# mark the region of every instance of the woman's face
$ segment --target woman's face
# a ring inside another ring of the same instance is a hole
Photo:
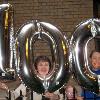
[[[40,61],[37,66],[37,70],[40,75],[42,76],[46,76],[49,72],[49,63],[45,61]]]
[[[100,68],[100,53],[98,52],[94,52],[91,58],[91,62],[94,68],[96,69]]]

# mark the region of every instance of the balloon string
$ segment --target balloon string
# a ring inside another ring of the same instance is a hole
[[[97,31],[96,26],[93,20],[91,23],[91,32],[94,38],[97,34]]]
[[[44,81],[43,83],[45,90],[46,93],[48,91],[48,87],[49,85],[47,80],[45,76],[44,77]]]
[[[42,39],[41,38],[42,29],[40,23],[37,23],[39,35],[38,33],[38,39]]]

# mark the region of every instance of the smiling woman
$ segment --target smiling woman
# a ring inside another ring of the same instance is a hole
[[[37,71],[37,73],[40,77],[44,79],[43,82],[44,80],[44,85],[45,89],[47,89],[42,95],[40,94],[39,96],[38,94],[34,92],[33,95],[34,100],[38,100],[36,99],[41,100],[39,99],[46,100],[53,100],[51,99],[55,100],[59,100],[60,98],[60,96],[58,94],[60,93],[56,92],[58,93],[54,92],[56,93],[51,93],[48,91],[48,85],[49,85],[47,80],[45,79],[46,77],[49,73],[51,69],[51,63],[48,57],[46,56],[38,56],[35,61],[34,64],[34,66]]]
[[[46,76],[50,71],[51,67],[51,63],[48,57],[44,56],[40,56],[36,58],[34,65],[39,75],[42,77]]]
[[[91,63],[90,67],[91,65],[91,70],[94,74],[99,75],[100,75],[100,51],[98,50],[93,50],[90,55],[90,65]],[[81,96],[86,100],[90,100],[88,99],[94,100],[95,99],[96,100],[100,100],[100,96],[99,96],[96,94],[92,92],[85,89],[84,89],[81,94]],[[82,98],[82,100],[83,100],[83,99]]]
[[[91,69],[95,70],[99,70],[100,68],[100,51],[96,50],[95,50],[93,51],[92,51],[90,55],[92,67],[94,67]],[[100,74],[100,73],[99,72],[99,74]]]

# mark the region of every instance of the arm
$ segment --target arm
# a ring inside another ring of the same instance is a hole
[[[84,100],[84,97],[82,95],[83,91],[81,87],[79,86],[76,87],[77,91],[77,95],[76,96],[77,100]]]
[[[44,96],[47,98],[50,98],[50,100],[59,100],[59,95],[57,94],[52,93],[48,92],[46,92]]]

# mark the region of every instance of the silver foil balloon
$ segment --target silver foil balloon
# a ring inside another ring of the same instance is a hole
[[[64,85],[68,80],[70,76],[69,67],[69,61],[68,56],[69,58],[69,52],[68,47],[66,44],[68,43],[66,43],[62,34],[56,27],[48,23],[44,22],[39,22],[35,20],[31,20],[33,21],[28,22],[21,27],[18,31],[16,35],[16,52],[17,62],[16,60],[17,67],[16,69],[19,74],[20,78],[21,78],[25,85],[34,91],[38,93],[43,93],[46,91],[53,92],[55,91]],[[51,50],[52,54],[53,64],[53,69],[51,73],[44,78],[39,77],[35,70],[33,65],[34,63],[34,43],[39,40],[46,40],[50,46],[52,51]]]
[[[1,4],[0,7],[0,77],[4,79],[12,79],[10,80],[14,79],[15,71],[13,68],[15,67],[14,64],[15,66],[14,61],[14,52],[13,48],[14,42],[13,44],[14,40],[13,35],[14,34],[13,25],[13,9],[12,5],[8,4]]]
[[[90,69],[90,66],[88,61],[87,52],[87,45],[89,41],[97,36],[100,36],[100,20],[96,19],[91,19],[87,20],[78,25],[71,38],[70,42],[71,58],[70,58],[72,62],[71,61],[74,73],[75,76],[81,86],[93,92],[98,94],[99,92],[98,76],[99,75],[94,74]]]

